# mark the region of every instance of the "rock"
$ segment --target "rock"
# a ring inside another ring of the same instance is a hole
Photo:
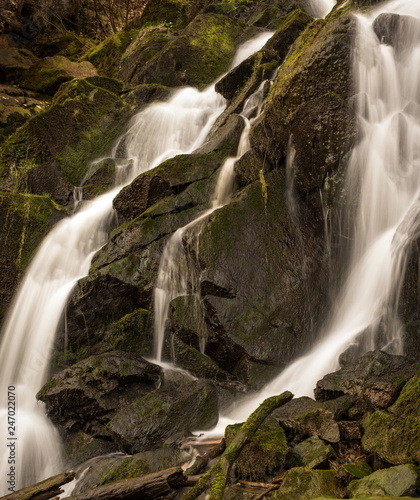
[[[325,408],[322,404],[315,401],[308,397],[301,397],[293,400],[281,408],[275,411],[272,416],[276,419],[283,428],[292,430],[298,435],[318,436],[322,439],[331,443],[335,443],[340,441],[339,425],[335,422],[333,414]]]
[[[353,463],[343,464],[341,467],[346,473],[355,478],[360,479],[373,473],[372,469],[367,462],[360,460]]]
[[[36,115],[48,107],[49,103],[33,97],[31,93],[25,92],[17,87],[3,84],[0,87],[0,143],[2,142],[18,128],[22,125],[31,117]]]
[[[360,440],[362,436],[361,429],[361,423],[357,421],[340,421],[338,423],[341,439],[343,441],[349,441]]]
[[[90,357],[57,374],[40,390],[37,397],[46,404],[48,413],[52,420],[65,427],[67,431],[80,429],[85,426],[95,428],[95,418],[103,423],[110,419],[109,413],[125,404],[130,400],[155,388],[160,382],[162,376],[160,367],[148,362],[138,355],[119,351],[115,351]],[[105,429],[100,429],[103,435],[110,437]],[[100,425],[94,434],[99,434]]]
[[[99,87],[109,91],[119,96],[122,92],[124,85],[122,81],[112,78],[101,76],[96,75],[96,70],[95,72],[95,76],[88,76],[84,79],[89,83],[97,87]]]
[[[330,458],[334,457],[335,453],[331,445],[325,445],[323,441],[319,437],[315,435],[294,446],[291,452],[292,457],[291,461],[293,466],[304,467],[311,469],[314,468],[324,468]]]
[[[160,24],[165,20],[166,23],[174,24],[178,27],[183,26],[187,23],[186,12],[185,13],[187,7],[182,0],[161,0],[158,2],[151,2],[147,3],[139,19],[140,26]]]
[[[309,500],[322,495],[326,495],[329,497],[337,495],[339,488],[333,472],[329,471],[310,469],[311,470],[301,467],[296,467],[286,472],[280,488],[270,497],[274,500],[289,500],[293,497],[293,500]]]
[[[417,468],[414,465],[406,464],[386,469],[378,470],[367,476],[359,480],[350,482],[348,490],[352,498],[365,498],[369,495],[382,495],[399,497],[405,495],[410,495],[414,493],[416,488],[420,483],[420,476]]]
[[[20,279],[30,262],[37,248],[49,230],[64,214],[60,213],[50,198],[42,196],[35,196],[27,194],[18,194],[0,191],[0,272],[2,276],[0,287],[0,318],[4,317]]]
[[[114,207],[125,220],[132,220],[136,218],[159,201],[177,192],[182,192],[198,181],[209,178],[221,164],[221,156],[216,152],[208,154],[179,155],[166,161],[159,166],[140,175],[129,185],[122,189],[113,202]],[[179,206],[176,200],[172,200],[172,204],[178,205],[178,210],[182,210],[182,206],[188,207],[187,203],[196,204],[199,200],[195,198]],[[208,205],[208,193],[201,193],[201,203]]]
[[[41,195],[46,193],[50,194],[53,199],[59,203],[64,205],[67,204],[72,194],[72,190],[64,178],[62,172],[62,168],[60,162],[56,160],[51,160],[51,161],[33,168],[27,172],[27,185],[31,193],[37,195]]]
[[[205,320],[209,328],[209,339],[205,352],[223,368],[228,369],[219,353],[218,344],[221,337],[242,348],[252,360],[271,369],[271,374],[293,358],[303,345],[300,332],[304,331],[309,317],[316,322],[320,312],[319,304],[326,304],[320,286],[325,272],[323,261],[324,255],[323,242],[312,233],[315,225],[304,207],[302,213],[306,222],[302,233],[296,234],[296,227],[289,217],[284,194],[284,178],[280,170],[267,173],[261,172],[259,178],[234,197],[231,203],[216,211],[209,217],[200,233],[199,248],[201,280],[212,285],[207,295],[202,296],[204,302]],[[308,283],[312,290],[309,300],[303,298],[304,283]],[[246,382],[246,368],[241,374],[239,366],[234,373]],[[230,295],[222,294],[212,294],[211,290],[228,290]],[[297,248],[303,244],[307,250],[304,257]],[[266,235],[276,235],[275,241]]]
[[[171,90],[167,87],[161,85],[155,84],[145,84],[143,85],[139,85],[135,87],[128,94],[123,97],[124,102],[132,106],[137,110],[142,107],[150,103],[155,101],[166,100],[170,95]]]
[[[395,465],[413,462],[419,462],[420,458],[420,419],[418,410],[420,402],[419,400],[420,388],[420,370],[416,375],[406,383],[394,405],[386,411],[381,410],[374,412],[364,425],[365,432],[362,441],[362,446],[366,451],[376,453],[381,458],[387,462]]]
[[[179,449],[171,448],[162,448],[136,454],[130,457],[125,456],[120,454],[109,457],[100,457],[89,467],[87,471],[79,481],[72,493],[73,496],[79,494],[92,488],[124,479],[139,477],[173,467],[182,465],[192,459],[188,453]]]
[[[91,49],[82,56],[81,61],[88,61],[94,65],[100,75],[113,78],[117,75],[121,59],[125,51],[136,36],[139,31],[136,30],[127,31],[123,30],[108,38]]]
[[[105,438],[95,437],[80,430],[67,435],[64,450],[64,459],[74,468],[80,464],[83,469],[85,462],[99,456],[115,453],[119,452],[117,445],[109,439],[109,435]]]
[[[347,365],[339,371],[325,376],[322,380],[318,382],[315,391],[316,400],[324,400],[333,399],[339,395],[346,394],[361,396],[371,405],[375,408],[386,408],[394,402],[406,381],[412,377],[418,367],[402,356],[394,356],[381,351],[370,351],[354,363]]]
[[[254,149],[250,149],[249,151],[245,153],[235,165],[234,167],[235,173],[235,181],[239,189],[240,189],[255,181],[259,180],[260,174],[264,175],[264,164],[261,160],[259,156]]]
[[[243,87],[246,81],[250,78],[258,64],[265,63],[274,57],[277,61],[278,65],[284,60],[291,45],[295,40],[299,34],[313,19],[308,15],[300,10],[296,10],[287,17],[282,23],[280,27],[269,41],[267,42],[262,51],[252,55],[232,70],[229,73],[216,83],[216,91],[220,93],[228,100],[232,100],[237,92]]]
[[[0,83],[9,82],[13,82],[17,80],[25,70],[29,69],[32,65],[38,61],[37,57],[27,50],[8,47],[6,48],[0,48]]]
[[[407,46],[412,45],[419,42],[420,23],[415,17],[404,15],[385,13],[376,17],[373,24],[373,28],[380,42],[384,44],[393,46],[399,53]]]
[[[84,81],[75,79],[62,85],[59,91],[55,94],[52,106],[46,111],[35,116],[6,140],[0,148],[0,178],[3,182],[10,178],[9,165],[15,163],[18,170],[26,169],[27,162],[34,162],[33,166],[45,163],[54,158],[60,160],[64,179],[71,185],[78,185],[85,174],[91,160],[108,150],[109,142],[121,129],[125,109],[121,100],[114,94]]]
[[[268,417],[259,428],[255,434],[251,442],[244,447],[235,463],[236,471],[240,479],[252,481],[266,481],[267,477],[280,470],[284,463],[288,450],[286,438],[283,429],[279,427],[275,419]],[[243,424],[236,424],[226,428],[225,433],[226,447],[230,444]]]
[[[108,274],[95,277],[87,277],[79,281],[73,291],[67,307],[67,329],[69,345],[75,350],[83,346],[89,346],[89,338],[100,334],[103,329],[104,325],[111,324],[119,320],[127,314],[131,313],[140,306],[140,296],[138,288]]]
[[[216,151],[225,157],[229,156],[236,157],[239,144],[244,128],[244,119],[233,113],[223,125],[211,132],[205,142],[195,153],[200,154],[207,154]]]
[[[130,80],[130,85],[136,85],[142,83],[156,83],[168,86],[193,85],[201,88],[210,83],[218,76],[226,71],[233,56],[243,30],[241,24],[227,17],[214,14],[204,14],[196,17],[175,40],[167,44],[160,53],[153,58],[140,72],[136,73],[135,79]]]
[[[218,419],[218,408],[216,391],[213,385],[203,380],[191,382],[187,385],[182,385],[177,388],[173,387],[167,390],[156,391],[136,400],[129,405],[125,406],[116,412],[107,426],[113,437],[124,450],[131,453],[159,448],[164,440],[180,430],[205,430],[214,426]]]
[[[115,185],[116,169],[115,161],[112,159],[105,159],[92,164],[83,181],[83,200],[90,200],[110,190]]]
[[[337,398],[330,400],[324,401],[324,406],[330,411],[334,414],[334,418],[338,421],[339,420],[344,420],[348,417],[348,413],[355,403],[357,399],[356,396],[348,395],[344,395]]]
[[[326,175],[337,167],[341,159],[352,146],[356,132],[355,119],[347,101],[353,93],[351,71],[352,65],[350,49],[355,30],[355,22],[347,13],[330,17],[327,21],[319,20],[312,23],[296,41],[290,51],[277,76],[271,91],[265,114],[251,134],[251,144],[261,156],[274,167],[285,159],[291,137],[296,151],[294,162],[296,188],[302,195],[321,188]]]
[[[82,79],[88,77],[94,77],[97,73],[95,67],[87,61],[79,63],[71,61],[65,57],[57,55],[52,57],[47,57],[41,61],[34,64],[29,68],[23,72],[18,84],[23,88],[35,91],[44,94],[54,95],[62,84],[74,78]]]

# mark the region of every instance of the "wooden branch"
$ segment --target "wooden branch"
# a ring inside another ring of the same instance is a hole
[[[266,495],[279,488],[281,486],[279,485],[272,485],[254,499],[255,500],[259,500],[263,499]]]
[[[174,488],[179,488],[183,486],[185,482],[185,478],[181,466],[168,469],[136,478],[127,479],[94,488],[79,495],[70,498],[73,500],[112,500],[116,498],[120,500],[131,500],[135,498],[140,498],[143,500],[151,500],[163,496],[171,494]]]
[[[290,401],[293,397],[292,393],[286,391],[280,395],[271,397],[265,400],[250,416],[240,429],[231,443],[226,449],[221,458],[203,477],[193,488],[183,496],[183,500],[195,500],[202,492],[211,488],[210,495],[210,500],[223,500],[224,493],[231,468],[233,464],[238,457],[245,445],[251,441],[255,433],[268,415],[270,415],[274,410]]]
[[[217,445],[213,447],[204,454],[196,459],[194,462],[185,472],[186,475],[189,476],[195,475],[202,471],[205,468],[209,461],[223,453],[226,447],[225,441],[223,438]]]
[[[75,476],[75,472],[69,472],[67,473],[62,473],[30,486],[24,488],[3,497],[2,500],[29,500],[33,499],[42,500],[46,500],[56,496],[64,492],[59,487],[73,480]]]

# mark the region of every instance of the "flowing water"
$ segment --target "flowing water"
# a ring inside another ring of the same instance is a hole
[[[203,143],[216,119],[225,108],[226,100],[216,93],[213,85],[201,92],[189,87],[179,89],[166,103],[152,104],[132,119],[123,135],[113,149],[112,158],[117,163],[116,187],[110,192],[89,203],[82,202],[81,190],[77,189],[75,198],[80,206],[73,216],[60,222],[46,238],[33,260],[20,287],[3,329],[0,350],[0,379],[1,383],[0,406],[0,444],[2,451],[0,458],[1,495],[35,482],[59,472],[63,469],[60,440],[56,430],[45,416],[43,404],[36,401],[35,396],[47,379],[51,353],[57,327],[72,289],[76,282],[88,273],[92,256],[107,240],[113,217],[112,201],[121,188],[143,172],[178,154],[192,152]],[[263,33],[240,49],[235,60],[237,64],[263,46],[271,34]],[[14,477],[9,476],[11,464],[14,468]]]
[[[305,355],[293,363],[259,393],[257,397],[252,397],[221,419],[213,434],[220,434],[227,423],[244,420],[263,399],[288,389],[298,396],[312,396],[316,382],[326,374],[339,369],[338,356],[352,345],[357,345],[362,353],[374,348],[397,354],[402,354],[401,326],[397,314],[399,293],[404,275],[409,244],[420,234],[420,24],[420,2],[416,0],[399,0],[391,2],[367,17],[359,16],[354,66],[355,76],[359,88],[358,115],[361,131],[361,139],[353,151],[348,171],[347,188],[349,201],[359,200],[355,219],[354,242],[348,274],[320,341]],[[396,49],[380,43],[372,27],[374,19],[380,14],[389,12],[414,16],[400,33]]]

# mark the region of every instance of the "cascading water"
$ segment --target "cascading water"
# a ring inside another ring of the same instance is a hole
[[[162,352],[165,335],[165,326],[168,319],[170,302],[176,297],[189,294],[198,295],[198,288],[199,278],[195,267],[188,252],[184,248],[184,239],[188,234],[188,242],[190,246],[199,236],[198,226],[200,222],[206,219],[209,215],[229,202],[233,190],[234,180],[234,167],[237,161],[250,149],[249,136],[251,125],[260,115],[263,108],[265,87],[269,81],[264,81],[254,93],[246,100],[242,114],[245,123],[238,146],[236,157],[227,158],[221,168],[213,197],[210,203],[210,208],[201,214],[187,225],[177,230],[169,240],[164,249],[160,264],[156,286],[154,292],[154,307],[155,321],[154,330],[155,340],[154,344],[156,361],[160,363],[162,359]],[[199,331],[200,341],[200,350],[204,352],[206,339],[205,326],[203,323]],[[195,311],[197,318],[202,318],[201,311]],[[251,115],[255,115],[251,120]]]
[[[255,397],[249,399],[220,420],[215,435],[230,422],[243,420],[266,397],[288,390],[299,396],[305,395],[312,396],[316,382],[326,374],[337,369],[339,355],[355,342],[363,352],[376,347],[399,355],[402,351],[399,323],[396,312],[400,287],[404,274],[407,247],[419,234],[420,202],[420,128],[419,124],[420,94],[420,3],[416,0],[396,0],[375,11],[370,17],[359,17],[354,67],[359,90],[358,115],[363,137],[352,153],[348,174],[347,185],[349,201],[359,200],[355,222],[354,245],[347,279],[338,298],[330,320],[321,339],[310,352],[293,363]],[[414,16],[411,28],[400,31],[396,49],[381,43],[373,30],[373,21],[380,13],[396,13]]]
[[[215,92],[214,84],[201,92],[189,87],[178,90],[166,103],[152,104],[133,118],[126,133],[122,136],[114,148],[112,155],[117,165],[116,188],[92,202],[86,203],[71,217],[60,222],[44,241],[27,272],[5,323],[0,350],[0,379],[2,385],[0,399],[0,428],[8,430],[8,387],[16,401],[16,409],[9,423],[9,435],[2,431],[0,445],[3,450],[11,450],[12,443],[15,463],[13,484],[4,484],[4,479],[10,471],[9,457],[12,452],[1,454],[0,465],[0,495],[36,482],[62,470],[60,439],[55,429],[46,417],[42,403],[36,401],[35,396],[45,382],[48,374],[51,352],[57,327],[74,284],[88,273],[92,256],[107,241],[110,220],[113,216],[112,201],[121,188],[143,172],[178,154],[191,152],[202,144],[217,118],[225,107],[225,100]],[[250,42],[241,50],[235,64],[240,62],[264,45],[271,34],[263,33]],[[81,201],[80,189],[76,200]]]

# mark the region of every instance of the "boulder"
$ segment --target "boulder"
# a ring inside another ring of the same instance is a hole
[[[325,465],[328,465],[328,460],[336,455],[331,445],[325,445],[323,441],[316,435],[305,440],[293,447],[291,451],[291,463],[295,466],[305,467],[310,469],[317,468],[325,468]]]
[[[60,160],[63,178],[71,185],[77,185],[83,178],[92,159],[104,153],[109,147],[109,143],[121,129],[123,118],[126,118],[124,105],[116,95],[104,89],[94,86],[83,80],[75,79],[62,85],[59,91],[55,94],[52,105],[48,110],[35,116],[6,140],[0,148],[0,178],[3,182],[10,178],[9,165],[15,163],[18,170],[29,170],[25,166],[30,162],[40,165],[54,159]]]
[[[49,197],[0,191],[0,272],[2,276],[0,287],[0,320],[3,318],[10,304],[21,276],[29,264],[37,248],[45,236],[55,223],[64,216]]]
[[[31,193],[37,195],[41,195],[47,193],[57,202],[64,205],[68,203],[72,194],[72,190],[64,178],[62,172],[62,166],[58,160],[52,160],[44,164],[34,167],[27,172],[27,177],[26,184]]]
[[[106,430],[99,431],[101,425],[94,421],[99,418],[99,422],[103,423],[110,419],[109,413],[119,408],[129,400],[153,390],[160,383],[162,376],[161,368],[148,362],[138,355],[121,351],[115,351],[90,357],[57,374],[40,390],[37,397],[46,404],[48,415],[57,423],[65,427],[67,431],[85,428],[93,430],[97,426],[96,433],[91,433],[98,435]]]
[[[235,463],[235,467],[237,475],[241,479],[252,481],[265,481],[270,476],[281,470],[284,465],[288,450],[286,438],[283,429],[279,427],[275,419],[268,417],[259,428],[255,434],[251,442],[244,447]],[[226,427],[225,434],[226,447],[230,445],[242,425],[243,424],[237,424]]]
[[[135,38],[138,32],[137,30],[127,31],[123,30],[108,38],[94,47],[84,54],[80,61],[89,61],[98,70],[99,75],[112,78],[117,75],[122,56],[128,47]]]
[[[251,134],[251,144],[265,161],[274,167],[284,162],[291,140],[296,151],[293,163],[296,189],[303,197],[322,188],[326,175],[336,169],[344,155],[350,150],[356,136],[356,124],[352,109],[348,104],[348,99],[353,95],[351,47],[355,31],[355,21],[344,9],[325,20],[315,20],[297,39],[280,69],[271,90],[265,113]]]
[[[54,95],[62,84],[74,78],[83,79],[83,78],[95,76],[97,72],[94,66],[87,61],[79,63],[70,61],[68,58],[59,55],[51,57],[47,57],[41,61],[34,64],[29,68],[23,72],[19,81],[19,85],[23,88],[38,92],[44,94]]]
[[[346,394],[363,397],[373,408],[387,408],[395,401],[403,386],[414,374],[419,366],[400,356],[391,355],[381,351],[370,351],[355,362],[347,365],[337,372],[327,375],[316,384],[315,395],[316,399],[322,401],[335,398],[339,395]]]
[[[29,51],[25,49],[19,49],[11,47],[7,47],[3,48],[0,48],[0,83],[8,82],[11,83],[16,82],[25,70],[29,69],[32,65],[38,61],[38,58]]]
[[[335,478],[334,472],[322,470],[308,469],[301,467],[296,467],[286,472],[284,476],[281,486],[270,498],[277,500],[289,500],[293,497],[293,500],[309,500],[324,495],[328,497],[337,495],[339,488],[337,480]]]
[[[420,483],[420,475],[418,469],[413,465],[409,464],[405,464],[399,466],[378,470],[367,476],[359,480],[352,481],[349,486],[348,491],[352,498],[365,498],[370,495],[380,495],[400,497],[400,496],[413,494]]]
[[[380,42],[384,44],[393,46],[398,52],[402,51],[406,47],[418,43],[420,40],[420,21],[414,17],[406,15],[401,15],[388,13],[384,13],[376,17],[373,24],[373,28]]]
[[[204,14],[196,17],[182,32],[176,39],[170,42],[143,68],[135,74],[135,79],[130,80],[130,85],[136,85],[142,83],[157,83],[168,86],[192,85],[201,88],[209,84],[217,77],[227,70],[243,32],[243,25],[225,16],[213,14]]]
[[[420,461],[420,418],[418,410],[420,402],[419,400],[420,388],[420,370],[416,375],[406,383],[394,405],[390,407],[387,411],[380,410],[373,413],[364,425],[364,434],[362,440],[362,446],[366,451],[375,453],[382,459],[391,464],[401,464]]]
[[[131,453],[159,448],[165,439],[182,430],[205,430],[214,426],[218,419],[218,405],[215,387],[206,380],[190,382],[186,385],[155,391],[143,397],[137,399],[116,411],[107,426],[114,440],[120,444],[121,448]]]
[[[92,163],[82,182],[83,200],[90,200],[110,190],[115,185],[116,175],[116,167],[115,160],[109,158]]]
[[[336,443],[340,441],[340,434],[338,425],[334,418],[333,414],[321,404],[308,397],[301,397],[293,400],[277,410],[271,415],[277,420],[281,426],[287,430],[292,430],[294,434],[301,436],[317,436],[322,439],[331,443]]]
[[[167,87],[157,84],[146,84],[142,85],[139,85],[135,87],[125,95],[123,97],[124,102],[125,102],[131,106],[136,110],[140,110],[144,106],[155,101],[163,101],[167,99],[170,95],[171,90]]]

